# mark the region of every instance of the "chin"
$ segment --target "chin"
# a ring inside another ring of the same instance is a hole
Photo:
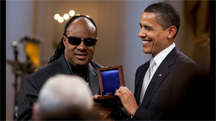
[[[146,54],[150,54],[150,52],[148,51],[143,50],[144,53]]]
[[[88,62],[84,62],[80,61],[82,62],[77,62],[76,65],[79,66],[87,66],[88,64]]]

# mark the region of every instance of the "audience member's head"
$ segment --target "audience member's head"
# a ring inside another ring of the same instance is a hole
[[[53,77],[51,77],[46,81],[41,90],[39,94],[37,102],[34,103],[33,108],[33,116],[34,120],[60,120],[60,119],[64,120],[75,119],[73,120],[86,119],[97,119],[92,111],[93,107],[93,101],[91,91],[88,86],[86,82],[80,77],[76,76],[64,75],[60,74]]]
[[[53,111],[49,113],[45,113],[47,114],[45,115],[39,119],[41,120],[39,121],[105,121],[104,119],[93,110],[87,110],[83,108],[81,108],[78,106],[69,106],[67,107],[61,108],[61,109],[57,111]],[[108,121],[107,119],[106,121]]]

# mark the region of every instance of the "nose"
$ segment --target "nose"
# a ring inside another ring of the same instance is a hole
[[[141,28],[138,35],[141,39],[142,38],[146,37],[146,33],[144,29],[145,28]]]
[[[78,50],[82,51],[87,49],[87,47],[84,43],[84,41],[81,41],[81,42],[77,47]]]

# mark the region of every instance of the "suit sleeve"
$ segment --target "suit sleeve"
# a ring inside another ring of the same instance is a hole
[[[164,113],[160,112],[155,112],[147,109],[143,107],[139,107],[136,112],[132,119],[135,120],[154,120],[163,119],[164,115]]]
[[[188,114],[192,114],[192,112],[196,111],[193,109],[191,109],[191,104],[199,100],[195,100],[191,97],[194,97],[193,91],[197,92],[196,88],[197,82],[196,77],[199,71],[199,69],[197,65],[191,64],[187,64],[187,66],[184,66],[184,67],[179,73],[183,74],[180,76],[176,76],[175,80],[172,87],[172,94],[173,102],[174,106],[172,111],[169,112],[169,117],[173,119],[186,119],[189,117],[191,117],[190,115],[188,116]],[[190,110],[192,111],[189,111]]]
[[[19,96],[18,109],[18,115],[17,120],[32,120],[32,106],[34,102],[36,102],[39,91],[39,87],[35,81],[34,82],[33,78],[28,76],[28,77],[25,78],[22,84]]]

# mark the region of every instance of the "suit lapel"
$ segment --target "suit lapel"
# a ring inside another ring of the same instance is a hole
[[[90,61],[88,65],[89,65],[89,84],[91,91],[92,89],[92,94],[95,95],[95,94],[99,94],[99,87],[98,76],[97,71],[90,63]]]
[[[58,67],[62,74],[66,74],[71,75],[71,73],[68,66],[66,62],[66,60],[64,56],[64,55],[63,53],[59,59],[59,63],[58,66],[60,67]]]
[[[135,89],[136,89],[134,95],[135,93],[135,99],[136,97],[137,104],[139,104],[140,96],[141,91],[144,78],[146,72],[149,66],[150,62],[151,61],[146,62],[146,65],[145,63],[141,69],[143,70],[139,71],[142,73],[139,73],[137,78],[138,82],[136,82]]]
[[[180,52],[179,51],[177,47],[175,47],[167,56],[162,62],[156,71],[151,80],[147,89],[142,103],[142,107],[147,107],[153,96],[159,86],[164,80],[166,76],[169,73],[170,69],[169,71],[169,66],[170,66],[174,63],[176,58],[179,55],[176,55]]]
[[[149,103],[152,97],[156,90],[159,86],[162,81],[164,80],[165,76],[169,73],[169,69],[166,62],[162,62],[160,66],[157,70],[152,78],[151,82],[150,82],[148,87],[147,88],[146,93],[145,93],[143,101],[145,102],[142,102],[142,106],[147,107],[147,106]]]
[[[91,63],[89,62],[89,84],[91,91],[92,89],[92,94],[95,95],[95,94],[99,94],[99,86],[97,70],[93,67]],[[60,71],[61,69],[61,73],[71,75],[71,73],[65,59],[63,53],[62,55],[59,59],[58,61],[59,61],[58,67]]]

